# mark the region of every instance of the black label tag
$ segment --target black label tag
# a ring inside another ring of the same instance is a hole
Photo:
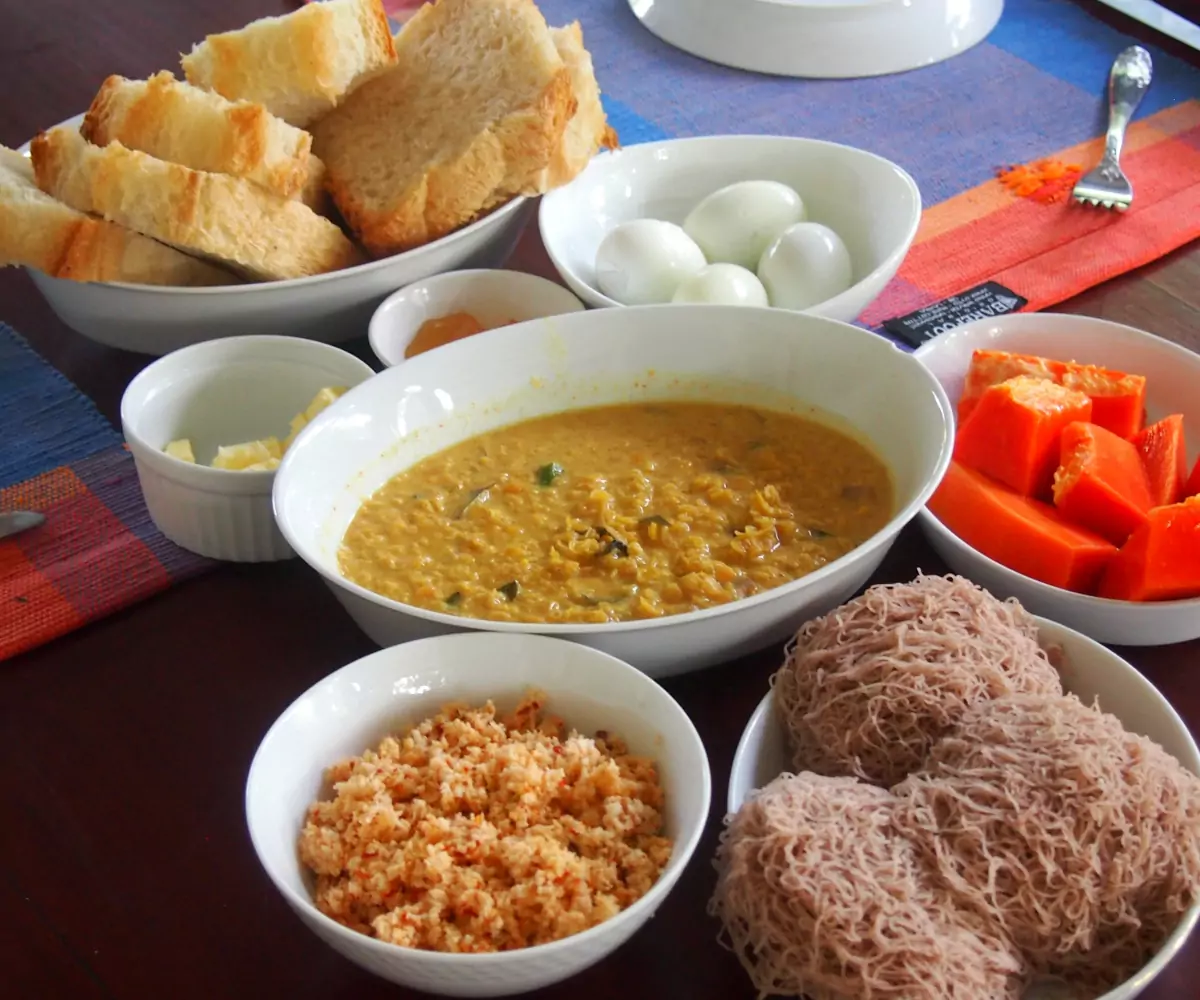
[[[916,348],[941,333],[971,321],[1017,312],[1029,301],[997,283],[989,281],[905,315],[884,321],[883,328]]]

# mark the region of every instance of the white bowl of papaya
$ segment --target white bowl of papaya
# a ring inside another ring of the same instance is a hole
[[[1122,645],[1166,645],[1200,637],[1200,355],[1147,332],[1090,317],[1061,314],[1020,314],[968,323],[929,341],[915,353],[945,389],[957,411],[955,460],[919,518],[928,540],[949,567],[1003,597],[1015,597],[1032,612],[1065,624],[1101,642]]]

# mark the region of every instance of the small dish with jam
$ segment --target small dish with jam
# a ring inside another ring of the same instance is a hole
[[[387,367],[398,365],[422,353],[485,331],[520,322],[583,310],[584,304],[565,287],[541,277],[517,271],[482,269],[458,271],[439,275],[411,284],[389,296],[376,310],[369,324],[369,342],[374,353]]]

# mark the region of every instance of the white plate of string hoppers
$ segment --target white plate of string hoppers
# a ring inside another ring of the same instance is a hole
[[[1200,877],[1188,837],[1198,837],[1200,750],[1183,720],[1147,679],[1108,648],[1062,625],[1011,610],[958,611],[916,621],[905,610],[907,601],[945,606],[966,591],[995,609],[996,601],[962,578],[920,577],[842,606],[838,616],[810,622],[743,730],[733,762],[726,799],[727,823],[716,910],[723,920],[743,915],[736,950],[748,957],[754,977],[783,976],[780,993],[793,993],[799,976],[809,988],[836,978],[848,997],[879,956],[848,942],[838,970],[769,944],[767,921],[784,920],[784,901],[756,882],[755,862],[732,868],[730,858],[758,848],[764,864],[790,851],[790,838],[809,837],[808,848],[794,850],[795,882],[828,901],[819,935],[829,951],[859,928],[831,900],[842,898],[864,907],[891,875],[868,876],[873,807],[897,810],[892,821],[918,850],[920,886],[954,886],[945,899],[960,907],[977,892],[1003,906],[1015,946],[999,945],[997,965],[980,964],[983,946],[955,959],[953,950],[928,951],[895,938],[892,964],[873,968],[889,981],[922,982],[919,998],[942,1000],[934,975],[976,984],[977,995],[1020,996],[1021,1000],[1133,1000],[1182,949],[1200,919],[1195,887]],[[1088,952],[1087,935],[1102,931],[1106,913],[1086,872],[1118,879],[1137,920],[1108,929],[1131,939],[1111,956]],[[810,881],[829,877],[801,860],[844,849],[851,866],[838,866],[838,888],[824,897]],[[1044,798],[1056,802],[1060,822],[1023,823],[1018,805],[1010,822],[994,803],[1027,801],[1033,809]],[[980,863],[1003,886],[1014,877],[1044,887],[1039,898],[991,896],[986,876],[972,884]],[[947,836],[945,791],[966,809],[955,824],[987,828],[963,843]],[[1129,810],[1146,818],[1134,822],[1146,843],[1124,851],[1114,842]],[[819,912],[799,903],[787,912],[800,941]],[[1006,618],[1034,625],[1037,640],[999,636]],[[1131,766],[1140,772],[1121,806],[1103,807],[1126,781]],[[942,670],[942,684],[906,683],[901,674]],[[846,773],[846,755],[856,755],[866,779],[823,777]],[[1036,872],[1013,875],[1027,839]],[[881,630],[906,628],[904,646],[880,641]],[[1073,928],[1058,942],[1039,925]],[[1053,774],[1054,789],[1037,789],[1038,774]],[[1055,908],[1072,908],[1072,917],[1055,923]],[[926,836],[941,838],[931,862]],[[1078,827],[1062,817],[1080,809]],[[1045,966],[1067,955],[1053,976]],[[922,652],[948,646],[932,661]],[[837,808],[852,809],[830,827]],[[985,861],[971,847],[983,840]],[[1110,852],[1104,863],[1086,854]],[[887,730],[886,745],[871,738]],[[1049,654],[1038,664],[1037,645]],[[898,916],[894,927],[914,926]],[[1177,862],[1162,860],[1177,849]]]

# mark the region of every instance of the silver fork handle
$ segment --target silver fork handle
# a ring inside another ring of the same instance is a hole
[[[1149,52],[1140,46],[1131,46],[1120,53],[1111,69],[1108,89],[1109,111],[1109,122],[1106,139],[1105,158],[1116,164],[1120,156],[1127,127],[1150,85],[1152,78],[1152,61]]]

